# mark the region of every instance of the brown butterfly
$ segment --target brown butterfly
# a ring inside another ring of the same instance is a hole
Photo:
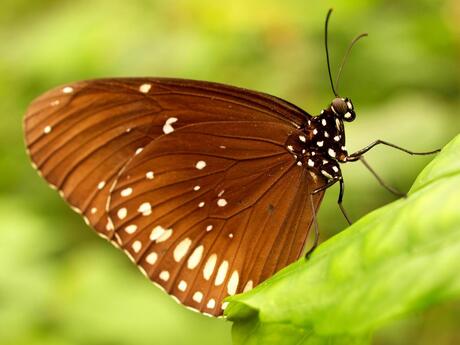
[[[77,82],[52,89],[32,102],[26,114],[24,124],[27,148],[34,166],[47,181],[96,232],[123,250],[148,278],[188,307],[210,315],[221,315],[225,306],[222,302],[226,296],[247,291],[300,257],[325,189],[336,182],[343,184],[339,163],[357,160],[370,148],[382,142],[378,141],[354,154],[347,154],[343,121],[354,121],[355,113],[351,99],[338,97],[317,116],[312,116],[303,110],[279,98],[262,93],[216,83],[189,80],[154,78],[119,78]]]

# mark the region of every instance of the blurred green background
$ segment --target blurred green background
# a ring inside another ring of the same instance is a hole
[[[328,84],[323,45],[323,23],[328,7],[336,8],[330,26],[330,46],[334,73],[349,42],[356,33],[367,31],[371,35],[355,47],[341,81],[341,95],[352,97],[357,111],[357,121],[347,126],[348,148],[353,151],[379,138],[419,151],[441,147],[460,131],[460,82],[460,4],[458,0],[420,0],[406,1],[370,0],[314,1],[236,0],[226,3],[213,0],[141,0],[137,1],[107,0],[64,1],[60,0],[2,0],[0,4],[0,251],[0,344],[231,344],[231,323],[201,316],[183,308],[147,281],[123,254],[95,235],[34,172],[24,152],[22,133],[22,117],[29,102],[44,91],[56,85],[76,80],[110,76],[167,76],[217,81],[267,92],[285,98],[315,115],[333,98]],[[460,344],[460,303],[449,303],[400,321],[379,331],[374,344]],[[373,209],[394,200],[358,162],[343,167],[346,184],[345,207],[355,220]],[[368,161],[390,183],[405,192],[430,157],[413,157],[385,148],[377,148],[368,155]],[[346,226],[336,204],[338,189],[329,190],[321,208],[319,220],[323,241]]]

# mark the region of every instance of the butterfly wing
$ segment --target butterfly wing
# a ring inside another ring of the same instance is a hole
[[[122,78],[85,81],[58,87],[42,95],[31,104],[24,119],[25,140],[33,165],[48,182],[52,188],[58,189],[62,197],[102,236],[110,238],[112,234],[104,208],[111,187],[117,175],[125,164],[132,158],[135,152],[159,136],[174,128],[178,128],[193,123],[245,119],[281,121],[299,126],[310,116],[298,108],[278,98],[256,92],[220,84],[187,80],[150,78]],[[173,122],[179,115],[181,120]]]
[[[285,147],[286,136],[293,130],[291,126],[267,122],[245,121],[227,121],[224,127],[219,121],[185,126],[152,142],[127,165],[115,184],[109,203],[109,215],[113,222],[117,240],[128,255],[147,276],[184,304],[203,312],[215,315],[222,314],[222,299],[254,286],[299,257],[313,219],[313,211],[310,203],[311,191],[319,186],[307,170],[297,165],[295,160]],[[321,199],[321,194],[314,197],[315,210]],[[154,172],[153,178],[149,178],[149,172]]]
[[[293,157],[284,147],[287,136],[308,121],[309,115],[291,104],[273,96],[220,84],[176,79],[131,78],[85,81],[60,87],[46,93],[33,102],[27,112],[24,125],[27,148],[33,163],[41,174],[61,195],[102,236],[123,247],[153,281],[157,282],[187,305],[214,315],[221,314],[221,302],[224,296],[255,285],[298,257],[314,215],[308,203],[309,193],[323,180],[304,168],[295,166]],[[134,177],[152,201],[143,201],[138,187],[128,187]],[[215,256],[214,276],[204,279],[204,270],[208,273]],[[131,224],[125,222],[134,215],[134,208],[143,215]],[[212,230],[203,232],[202,226],[211,220],[216,221]],[[316,210],[322,194],[317,194],[314,201]],[[216,203],[223,198],[227,204],[222,208]],[[157,254],[156,264],[150,265],[154,257],[150,252]],[[145,166],[151,159],[151,170],[145,170]],[[185,252],[179,264],[175,259]],[[223,190],[222,198],[214,199]]]

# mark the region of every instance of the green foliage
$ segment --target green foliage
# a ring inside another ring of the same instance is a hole
[[[407,198],[398,200],[367,215],[341,233],[328,240],[319,247],[308,261],[303,259],[286,268],[267,281],[248,293],[232,297],[227,312],[228,318],[234,321],[233,333],[236,344],[368,344],[371,332],[393,319],[425,308],[460,294],[460,278],[458,274],[458,263],[460,259],[460,215],[458,203],[460,196],[460,134],[427,166],[417,179]]]

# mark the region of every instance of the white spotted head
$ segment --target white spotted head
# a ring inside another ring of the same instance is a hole
[[[342,120],[348,122],[352,122],[356,117],[352,101],[348,98],[342,98],[336,97],[332,102],[330,108],[330,109],[334,114],[334,115],[338,117]]]

